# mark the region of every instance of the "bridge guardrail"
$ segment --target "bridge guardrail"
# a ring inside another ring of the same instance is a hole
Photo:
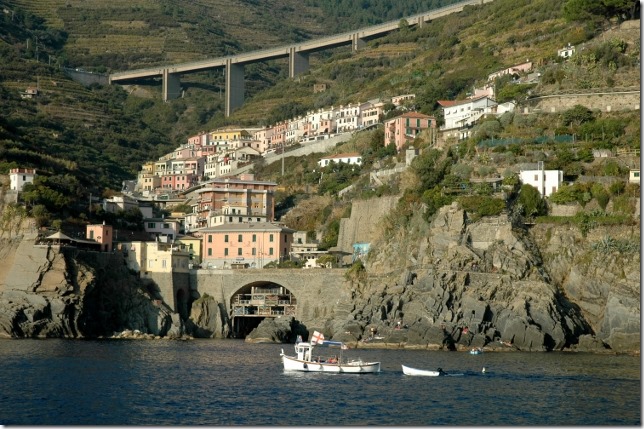
[[[380,32],[391,31],[398,27],[401,20],[416,21],[428,15],[437,14],[454,9],[458,9],[470,5],[475,5],[487,3],[494,0],[468,0],[445,6],[422,13],[376,25],[320,38],[301,42],[296,44],[284,45],[277,48],[269,48],[240,53],[232,55],[169,65],[164,65],[113,73],[109,74],[109,81],[125,76],[133,74],[150,73],[153,75],[162,75],[164,69],[176,68],[206,66],[210,63],[221,61],[235,60],[236,63],[243,62],[238,59],[241,57],[271,56],[282,55],[282,51],[287,56],[291,48],[297,48],[304,44],[308,44],[319,45],[325,42],[329,43],[337,39],[347,38],[349,40],[356,34],[372,32],[370,33],[377,34]]]

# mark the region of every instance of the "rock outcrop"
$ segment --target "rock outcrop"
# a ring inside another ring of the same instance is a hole
[[[199,338],[228,338],[230,333],[230,322],[226,308],[224,303],[217,302],[213,297],[205,294],[194,301],[191,308],[191,313],[187,324],[188,328],[194,337]]]
[[[178,315],[162,302],[152,299],[146,291],[146,285],[126,268],[122,255],[92,252],[84,253],[71,248],[35,244],[35,235],[7,241],[1,247],[12,260],[10,264],[4,264],[0,284],[0,337],[11,338],[69,338],[106,337],[129,329],[156,336],[179,338],[186,334],[183,323]]]
[[[397,347],[454,350],[476,347],[498,350],[528,350],[533,351],[566,350],[639,352],[640,336],[639,248],[628,255],[608,252],[610,267],[606,266],[606,254],[598,254],[592,238],[582,240],[580,231],[551,226],[557,233],[545,234],[541,226],[532,231],[514,227],[503,217],[470,222],[466,213],[455,205],[441,208],[430,224],[415,216],[408,231],[394,231],[394,235],[373,244],[363,275],[354,279],[354,300],[342,304],[346,311],[335,319],[314,321],[313,325],[320,326],[328,337],[361,347]]]

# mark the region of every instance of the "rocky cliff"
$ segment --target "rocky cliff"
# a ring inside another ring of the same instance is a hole
[[[364,267],[356,266],[347,273],[346,297],[338,297],[332,312],[312,315],[310,320],[267,320],[246,339],[251,342],[290,341],[315,329],[323,331],[328,338],[344,341],[355,347],[396,347],[451,350],[482,346],[489,350],[574,350],[640,353],[640,227],[593,228],[585,238],[577,228],[555,225],[536,225],[531,228],[514,228],[505,217],[486,218],[472,223],[466,212],[453,205],[442,208],[429,224],[418,209],[407,227],[373,238]],[[125,330],[139,331],[149,337],[179,338],[187,334],[204,338],[226,337],[230,327],[227,304],[204,294],[193,302],[189,319],[184,320],[161,300],[153,286],[127,269],[122,255],[79,251],[72,248],[36,244],[35,237],[26,233],[1,239],[0,247],[0,337],[62,337],[69,338],[117,336]],[[352,217],[360,214],[353,209]]]
[[[3,258],[0,277],[0,337],[11,338],[40,337],[75,338],[111,336],[125,330],[137,330],[154,336],[179,337],[183,334],[184,327],[180,318],[161,302],[153,299],[147,291],[147,286],[135,275],[127,270],[122,254],[86,253],[64,246],[36,244],[36,234],[19,237],[1,239],[0,254]]]
[[[419,210],[407,230],[400,230],[373,243],[363,271],[354,276],[354,300],[345,303],[346,317],[316,323],[335,339],[352,343],[358,347],[396,347],[442,349],[464,349],[477,346],[500,350],[577,350],[640,353],[640,260],[638,227],[596,228],[585,238],[577,229],[565,226],[537,225],[533,229],[515,228],[503,217],[470,222],[466,212],[453,205],[441,209],[430,224],[423,220]]]

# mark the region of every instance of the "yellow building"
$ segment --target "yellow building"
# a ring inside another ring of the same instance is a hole
[[[125,253],[127,261],[128,268],[138,272],[143,276],[149,273],[189,273],[190,252],[184,245],[176,243],[146,242],[135,241],[137,242],[121,243],[121,250]]]
[[[213,131],[209,133],[209,141],[227,141],[246,140],[254,138],[249,132],[243,129],[230,127]]]
[[[175,244],[183,245],[190,255],[190,264],[195,265],[200,265],[202,260],[201,253],[201,238],[196,237],[188,235],[178,236],[175,240]]]

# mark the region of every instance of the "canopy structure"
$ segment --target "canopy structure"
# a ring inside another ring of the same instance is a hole
[[[75,241],[74,239],[70,237],[59,231],[49,236],[44,238],[46,240],[50,240],[59,243],[63,241],[67,242],[71,242]]]

